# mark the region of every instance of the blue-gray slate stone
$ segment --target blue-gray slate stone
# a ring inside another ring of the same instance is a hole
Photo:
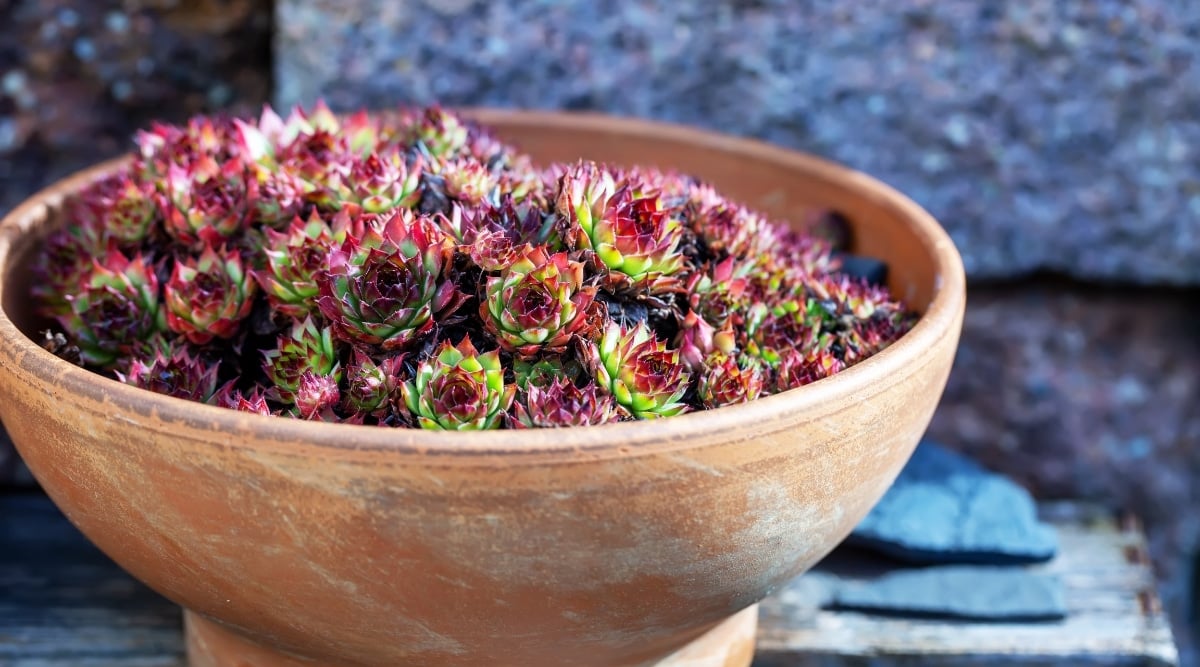
[[[1008,278],[1046,269],[1078,277],[1139,283],[1200,284],[1200,72],[1200,4],[1193,0],[977,2],[973,0],[857,0],[830,4],[784,0],[712,0],[701,2],[586,0],[491,2],[480,0],[279,0],[276,4],[276,101],[288,105],[325,96],[337,109],[419,102],[601,110],[687,123],[760,138],[824,155],[880,177],[928,207],[950,230],[973,278]]]
[[[1031,572],[1023,568],[987,566],[941,566],[921,569],[895,571],[872,581],[843,584],[836,589],[831,606],[838,609],[907,617],[944,618],[994,622],[1022,622],[1059,620],[1066,617],[1067,611],[1061,582],[1055,577]]]
[[[923,441],[889,491],[852,533],[850,542],[901,560],[917,563],[971,563],[1004,564],[1043,562],[1053,557],[1057,547],[1057,540],[1052,528],[1038,521],[1034,501],[1027,491],[1004,477],[988,472],[976,463],[931,441]]]

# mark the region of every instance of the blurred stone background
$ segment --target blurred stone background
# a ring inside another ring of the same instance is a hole
[[[218,108],[251,109],[269,99],[285,106],[324,97],[337,109],[414,102],[601,110],[686,123],[759,138],[823,155],[881,177],[927,207],[951,230],[972,277],[968,316],[958,362],[931,434],[1021,480],[1040,496],[1093,499],[1136,512],[1147,521],[1167,604],[1189,665],[1200,665],[1191,647],[1200,628],[1200,164],[1200,4],[1190,0],[994,0],[849,0],[839,3],[775,0],[626,0],[277,0],[273,5],[245,0],[10,1],[0,5],[0,211],[58,175],[128,147],[128,132],[153,117],[177,120],[190,113]]]

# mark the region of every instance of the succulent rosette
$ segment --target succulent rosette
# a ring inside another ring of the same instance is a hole
[[[486,283],[486,297],[480,304],[480,315],[487,330],[504,350],[528,357],[542,352],[551,353],[562,352],[589,324],[591,308],[596,294],[595,288],[583,286],[584,268],[582,263],[570,260],[567,253],[547,254],[543,248],[532,248]]]
[[[269,416],[274,414],[261,387],[255,386],[245,391],[236,388],[236,380],[231,380],[217,390],[208,401],[213,405],[239,411]]]
[[[137,348],[142,341],[166,326],[160,305],[159,284],[155,271],[140,254],[130,259],[111,244],[102,259],[93,261],[92,270],[81,279],[81,288],[63,297],[70,310],[58,315],[59,324],[70,332],[84,362],[102,368],[110,368]]]
[[[679,283],[676,277],[685,266],[685,257],[679,250],[683,227],[671,211],[663,208],[660,198],[654,192],[635,198],[633,186],[626,182],[616,183],[610,174],[593,164],[580,164],[563,176],[556,205],[558,212],[574,225],[572,237],[579,248],[591,251],[599,265],[607,268],[611,286],[617,289],[648,290],[652,292],[669,291]]]
[[[479,161],[471,158],[460,158],[442,166],[438,171],[443,181],[446,196],[462,204],[470,206],[478,206],[489,201],[494,202],[498,194],[499,182],[497,176]]]
[[[513,428],[548,428],[595,425],[619,421],[624,413],[616,404],[612,396],[606,393],[592,382],[579,387],[568,379],[559,377],[546,384],[532,384],[523,391],[513,407],[513,415],[508,424]]]
[[[762,395],[765,387],[766,375],[760,362],[753,357],[747,355],[737,358],[722,352],[714,352],[706,361],[697,383],[697,395],[706,408],[715,408],[753,400]]]
[[[355,204],[368,213],[385,213],[397,208],[411,208],[420,201],[421,193],[419,187],[423,164],[418,160],[411,165],[407,164],[403,153],[395,148],[386,152],[370,154],[351,163],[343,178],[331,184],[332,193],[331,204],[337,209],[348,203]]]
[[[746,300],[745,295],[747,283],[744,275],[753,269],[749,263],[736,263],[733,257],[728,257],[707,271],[696,272],[690,277],[686,289],[689,309],[680,319],[680,331],[676,339],[685,361],[693,371],[704,367],[710,354],[718,350],[727,355],[735,352],[737,340],[734,324],[740,324]]]
[[[309,314],[317,312],[316,302],[319,292],[317,281],[318,274],[326,269],[329,249],[333,244],[333,232],[330,227],[315,211],[306,221],[296,217],[288,229],[281,233],[270,229],[265,231],[266,240],[262,247],[267,266],[254,272],[254,277],[265,293],[272,307],[280,314],[291,317],[302,318]]]
[[[183,246],[221,245],[243,232],[251,217],[252,209],[246,186],[245,166],[239,159],[232,159],[219,166],[210,157],[206,156],[187,166],[169,164],[163,183],[163,192],[157,197],[167,233]]]
[[[775,375],[775,391],[784,391],[811,383],[834,374],[845,368],[845,363],[836,357],[826,344],[811,348],[804,352],[794,349],[784,352]]]
[[[515,357],[513,363],[513,373],[516,384],[522,390],[526,390],[531,386],[547,386],[556,380],[564,379],[577,385],[591,376],[578,359],[571,355],[561,355],[559,356],[547,356],[534,359]]]
[[[159,215],[159,210],[154,198],[154,188],[145,182],[135,180],[127,175],[114,175],[99,181],[68,205],[69,215],[92,233],[114,240],[122,247],[137,247],[156,231]]]
[[[290,330],[279,336],[275,347],[264,352],[263,369],[273,386],[266,392],[269,399],[284,403],[293,403],[302,376],[307,370],[322,376],[341,378],[340,355],[329,327],[319,327],[310,316],[301,321],[295,321]]]
[[[385,350],[397,350],[432,329],[434,314],[445,318],[462,305],[465,298],[452,281],[444,279],[443,274],[450,260],[451,245],[427,220],[398,213],[392,216],[380,232],[369,228],[361,241],[350,238],[328,257],[328,270],[319,279],[320,296],[317,302],[321,313],[331,322],[339,338],[355,344],[381,347]]]
[[[311,370],[304,370],[299,377],[293,400],[295,405],[294,410],[299,417],[306,420],[337,421],[337,416],[334,410],[340,400],[340,391],[337,377],[317,373]]]
[[[442,161],[462,156],[468,147],[470,136],[470,128],[461,118],[438,107],[434,106],[410,115],[402,122],[408,129],[406,138],[425,154]]]
[[[48,317],[57,318],[69,315],[72,311],[71,302],[74,293],[81,290],[89,283],[97,258],[105,258],[110,251],[108,245],[115,247],[114,243],[106,244],[102,238],[103,228],[98,225],[84,222],[57,230],[48,236],[38,263],[35,267],[37,279],[31,289],[40,313]],[[86,210],[78,198],[67,202],[68,210],[75,211]]]
[[[322,103],[281,116],[268,107],[254,119],[195,118],[182,125],[157,124],[138,134],[134,160],[67,198],[34,266],[36,311],[56,324],[41,333],[45,349],[61,358],[150,391],[258,414],[356,424],[439,429],[554,428],[663,417],[739,403],[819,380],[872,356],[907,332],[916,318],[882,287],[847,277],[838,263],[849,237],[832,222],[823,234],[814,220],[798,220],[791,230],[682,173],[593,163],[539,164],[471,121],[436,106],[378,115],[338,115]]]
[[[256,285],[244,267],[240,255],[235,251],[207,246],[195,261],[176,261],[171,277],[164,289],[164,300],[166,307],[166,324],[170,330],[183,335],[192,343],[202,345],[215,338],[232,338],[239,330],[241,321],[251,312]]]
[[[185,345],[181,345],[172,350],[155,349],[152,358],[147,361],[134,357],[125,373],[117,373],[117,378],[128,384],[169,396],[200,402],[207,402],[215,393],[218,380],[219,362],[209,363]]]
[[[670,348],[642,323],[630,328],[625,328],[610,322],[597,343],[588,341],[583,347],[583,354],[598,384],[609,392],[619,404],[639,419],[674,416],[686,411],[690,408],[683,398],[689,387],[690,375],[680,357],[679,351]]]
[[[763,217],[723,197],[707,184],[697,184],[688,190],[683,216],[688,222],[691,230],[703,239],[708,250],[724,257],[731,256],[745,257],[755,255],[762,244],[758,239],[772,228]]]
[[[413,380],[400,386],[404,403],[420,428],[435,430],[482,430],[498,428],[514,399],[516,386],[505,382],[504,369],[501,365],[498,350],[480,354],[468,338],[464,338],[457,346],[445,341],[434,356],[419,365]]]
[[[403,355],[389,356],[378,362],[360,350],[356,350],[354,361],[347,369],[347,388],[343,395],[344,407],[348,413],[378,417],[382,416],[398,393],[401,382]]]

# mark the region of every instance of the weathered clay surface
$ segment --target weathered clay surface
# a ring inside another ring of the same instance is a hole
[[[271,5],[251,0],[204,0],[185,2],[162,0],[113,0],[101,2],[78,0],[10,0],[0,5],[0,213],[43,186],[93,162],[130,150],[130,133],[155,119],[182,120],[192,113],[229,108],[253,113],[270,96]]]
[[[1200,283],[1200,122],[1194,110],[1200,106],[1200,5],[1192,0],[979,2],[972,0],[858,0],[825,3],[782,0],[499,2],[479,0],[278,0],[276,99],[286,105],[326,95],[336,106],[390,105],[403,100],[545,108],[591,109],[691,123],[769,140],[831,157],[883,179],[930,209],[950,229],[972,277],[1010,277],[1045,268],[1079,277],[1151,283]]]
[[[455,434],[380,429],[269,418],[170,399],[97,377],[47,354],[0,316],[0,418],[43,487],[74,522],[113,559],[167,597],[247,638],[312,660],[367,667],[642,664],[665,657],[809,567],[847,534],[893,480],[929,422],[951,366],[964,304],[963,272],[949,239],[919,207],[867,178],[780,149],[634,122],[544,115],[493,115],[487,119],[540,160],[582,157],[683,168],[709,179],[731,195],[785,218],[799,219],[811,207],[836,207],[863,229],[856,250],[888,260],[891,286],[926,314],[911,333],[873,358],[820,383],[744,405],[658,421],[550,431]],[[14,212],[0,228],[0,287],[6,313],[20,316],[25,275],[6,264],[32,247],[37,228],[62,192],[95,175],[84,174]]]
[[[972,292],[956,367],[929,433],[977,458],[989,468],[1016,478],[1041,498],[1086,499],[1134,512],[1146,522],[1164,604],[1170,612],[1186,665],[1200,664],[1188,618],[1200,618],[1193,568],[1200,549],[1200,447],[1200,323],[1195,292],[1153,295],[1131,290],[1103,290],[1078,286],[1022,286]]]

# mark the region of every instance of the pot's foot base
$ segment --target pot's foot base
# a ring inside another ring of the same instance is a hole
[[[198,615],[185,610],[184,614],[189,667],[338,667],[278,652],[253,642]],[[670,656],[648,667],[749,667],[753,658],[757,626],[758,610],[756,605],[726,620],[699,638]]]
[[[192,612],[184,609],[184,619],[188,667],[330,667],[299,657],[294,657],[260,645],[239,635]]]
[[[758,605],[755,605],[729,618],[699,638],[662,661],[655,663],[654,667],[749,667],[752,662],[755,650],[758,621]]]

